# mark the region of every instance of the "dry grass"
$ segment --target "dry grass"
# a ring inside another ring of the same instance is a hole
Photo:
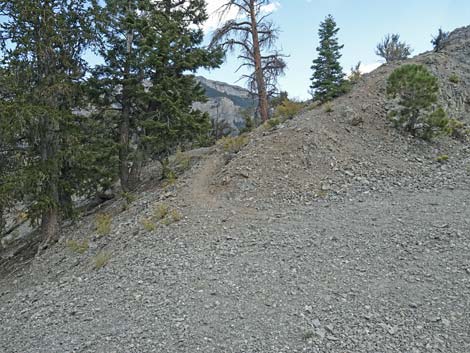
[[[247,145],[249,139],[245,136],[241,135],[239,136],[234,137],[226,136],[219,140],[219,143],[223,148],[225,152],[234,153],[238,153],[243,147]]]
[[[111,254],[107,252],[102,252],[95,256],[94,261],[94,268],[97,270],[102,268],[106,266],[111,258]]]
[[[104,236],[110,234],[111,230],[112,219],[111,215],[105,213],[101,213],[96,216],[95,224],[96,226],[96,231],[99,236]]]
[[[69,249],[70,250],[73,252],[81,254],[85,253],[89,248],[89,243],[86,239],[80,242],[75,240],[74,240],[70,239],[72,240],[67,240],[66,245]]]
[[[149,218],[145,218],[141,220],[141,223],[144,229],[148,232],[152,232],[156,230],[156,224],[152,221],[153,220]]]
[[[153,214],[155,219],[158,221],[164,219],[167,215],[169,211],[169,207],[167,205],[163,204],[157,204],[154,209],[154,210]]]

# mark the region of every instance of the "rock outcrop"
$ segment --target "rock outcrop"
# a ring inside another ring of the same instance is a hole
[[[241,87],[207,79],[203,77],[196,77],[203,87],[208,97],[208,101],[204,103],[195,103],[194,108],[208,113],[213,121],[219,125],[226,125],[232,134],[237,134],[245,125],[245,120],[243,116],[243,111],[252,111],[256,105],[255,97],[247,90]]]

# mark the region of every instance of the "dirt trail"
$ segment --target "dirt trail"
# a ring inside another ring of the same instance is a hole
[[[211,191],[211,182],[219,169],[224,164],[221,156],[217,154],[213,154],[205,157],[201,162],[195,173],[190,181],[188,194],[186,193],[190,198],[186,201],[194,207],[208,209],[206,208],[213,209],[220,206],[220,202],[217,198],[215,193]]]

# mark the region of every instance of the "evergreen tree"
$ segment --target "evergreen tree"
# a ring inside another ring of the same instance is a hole
[[[324,21],[320,25],[319,33],[320,44],[317,48],[318,56],[313,62],[311,68],[314,72],[311,78],[312,83],[310,87],[313,97],[321,102],[326,102],[344,93],[344,74],[341,66],[339,62],[341,55],[340,50],[345,46],[338,44],[337,34],[339,30],[333,17],[329,14]]]
[[[422,137],[425,139],[430,139],[435,135],[444,131],[448,122],[446,115],[442,107],[436,105],[438,98],[439,87],[438,86],[438,79],[427,70],[424,66],[415,64],[408,64],[400,67],[393,71],[387,81],[387,94],[390,98],[398,100],[398,109],[392,112],[390,116],[397,125],[402,127],[413,135]]]
[[[210,123],[208,115],[196,110],[192,110],[192,103],[206,99],[202,88],[191,73],[202,67],[213,68],[220,64],[222,55],[219,49],[208,50],[200,46],[203,40],[203,33],[201,26],[207,18],[204,0],[185,1],[175,0],[106,0],[103,5],[95,1],[96,22],[102,39],[98,50],[105,63],[97,67],[90,82],[95,105],[104,113],[114,119],[115,137],[119,145],[119,174],[123,190],[132,190],[138,180],[143,163],[150,157],[162,159],[179,144],[189,143],[203,136],[208,136],[210,129]]]
[[[15,203],[20,201],[27,207],[28,217],[32,222],[39,221],[46,243],[56,239],[61,215],[70,212],[72,196],[86,193],[101,182],[101,174],[96,171],[96,161],[101,159],[100,148],[91,148],[85,143],[91,139],[87,134],[96,133],[94,129],[84,130],[89,124],[85,115],[75,114],[81,103],[83,79],[87,68],[81,56],[92,38],[88,1],[84,0],[26,0],[0,2],[0,35],[3,58],[1,65],[0,135],[4,144],[14,157],[7,157],[11,165],[15,166],[15,178],[6,178],[0,192],[13,198]]]

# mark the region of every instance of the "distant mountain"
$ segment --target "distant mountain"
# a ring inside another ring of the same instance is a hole
[[[208,100],[206,103],[195,103],[193,108],[209,113],[212,120],[219,123],[227,123],[235,134],[246,125],[242,114],[244,110],[254,109],[256,106],[256,101],[254,96],[248,90],[238,86],[229,84],[222,82],[210,80],[200,76],[197,79],[205,90]]]

